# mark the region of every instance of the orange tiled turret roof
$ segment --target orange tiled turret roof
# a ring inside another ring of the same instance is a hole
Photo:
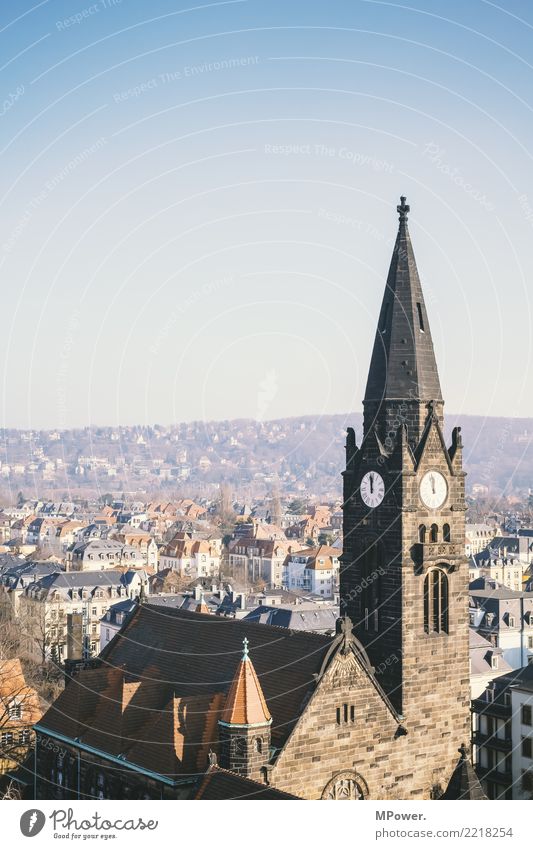
[[[229,690],[225,706],[220,721],[227,724],[240,726],[245,725],[249,726],[264,725],[272,721],[255,669],[248,653],[248,641],[245,637],[243,641],[244,649],[243,655]]]

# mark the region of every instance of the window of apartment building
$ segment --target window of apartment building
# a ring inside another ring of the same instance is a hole
[[[522,780],[521,784],[522,786],[522,790],[526,792],[533,792],[533,771],[526,770],[522,772]]]
[[[528,736],[528,737],[522,737],[521,750],[522,757],[531,759],[533,756],[533,748],[532,746],[533,738]]]
[[[25,744],[29,743],[30,739],[30,729],[23,729],[23,730],[19,732],[19,743],[21,744]]]
[[[533,636],[528,636],[527,639],[527,643],[528,649],[533,649]]]
[[[12,700],[8,706],[8,715],[9,719],[21,719],[22,715],[22,705],[16,700]]]
[[[521,721],[523,725],[532,726],[532,705],[523,704],[521,708]]]
[[[0,743],[3,745],[9,745],[13,744],[14,736],[12,732],[2,732],[0,738]]]

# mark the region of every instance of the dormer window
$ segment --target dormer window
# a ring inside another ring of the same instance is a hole
[[[16,719],[20,720],[22,717],[22,706],[20,702],[15,699],[9,703],[8,708],[8,715],[9,719]]]
[[[491,667],[493,670],[498,669],[498,656],[492,653],[491,658]]]

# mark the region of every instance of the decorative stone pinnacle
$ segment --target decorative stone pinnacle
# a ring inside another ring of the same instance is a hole
[[[406,196],[401,196],[400,198],[401,204],[397,206],[397,210],[399,214],[399,219],[400,223],[407,223],[407,215],[410,210],[410,206],[406,202]]]
[[[248,653],[249,655],[248,648],[249,642],[246,636],[243,640],[243,655],[242,660],[245,661],[248,659]]]
[[[462,743],[458,750],[461,756],[461,760],[466,760],[468,757],[468,750],[465,744],[466,743]]]

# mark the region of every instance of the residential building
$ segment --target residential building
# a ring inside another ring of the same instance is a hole
[[[263,604],[246,614],[242,621],[249,621],[258,622],[262,624],[288,628],[292,630],[307,631],[323,634],[333,635],[336,630],[336,623],[339,617],[339,606],[318,605],[312,602],[303,602],[297,605],[282,605],[271,606]]]
[[[92,656],[98,653],[100,641],[100,621],[110,605],[122,599],[136,599],[143,593],[148,594],[148,581],[146,573],[141,570],[110,570],[103,571],[60,572],[42,577],[27,587],[19,600],[19,612],[18,619],[26,636],[25,650],[28,656],[38,662],[51,658],[60,661],[74,659],[80,655]],[[69,631],[69,615],[81,615],[81,634],[73,638]]]
[[[315,549],[306,549],[289,554],[285,560],[284,569],[283,585],[289,590],[299,590],[323,596],[327,598],[332,598],[338,589],[341,552],[336,548],[325,546],[320,546]]]
[[[511,555],[503,557],[489,556],[488,552],[484,551],[476,555],[472,555],[469,560],[469,582],[471,583],[480,579],[486,579],[514,590],[526,589],[526,585],[530,576],[529,565],[520,560],[517,556]]]
[[[169,543],[162,547],[159,556],[159,570],[171,569],[183,575],[194,579],[219,575],[220,570],[220,555],[217,546],[206,540],[194,538],[190,533],[178,532]]]
[[[136,568],[143,569],[145,565],[143,553],[137,547],[109,539],[93,538],[85,541],[75,543],[67,550],[66,565],[66,571],[89,571],[107,569],[116,569],[120,567],[131,569]]]
[[[24,560],[6,566],[0,569],[0,603],[2,604],[3,614],[15,620],[19,614],[19,605],[20,599],[28,586],[43,577],[58,573],[61,569],[61,565],[54,561],[28,561]]]
[[[128,527],[122,527],[120,531],[113,534],[111,538],[126,546],[138,549],[140,553],[143,564],[148,570],[156,570],[158,565],[158,546],[154,539],[150,534]]]
[[[238,536],[229,542],[228,551],[228,561],[230,570],[239,572],[252,584],[262,582],[271,588],[281,588],[283,581],[283,571],[286,558],[297,546],[284,538],[278,538],[278,533],[274,532],[274,538],[266,539],[256,536]]]
[[[128,616],[136,607],[139,602],[134,598],[127,598],[109,606],[100,621],[100,653],[122,628]]]
[[[33,725],[40,720],[42,713],[37,692],[26,682],[20,658],[6,659],[0,658],[0,775],[4,775],[12,769],[16,768],[27,756],[35,738]]]
[[[485,690],[491,681],[497,677],[508,673],[513,670],[503,657],[503,650],[495,646],[478,632],[470,627],[470,679],[471,699],[478,698]]]
[[[470,585],[470,625],[495,647],[502,650],[504,659],[513,670],[527,665],[533,656],[533,592],[517,591],[502,586],[493,581],[481,579]]]
[[[465,523],[465,554],[469,557],[487,549],[490,543],[496,536],[500,534],[500,530],[497,526],[484,523]]]
[[[491,682],[480,696],[472,701],[474,757],[476,769],[488,798],[493,799],[533,799],[533,665],[528,665],[498,678]]]

